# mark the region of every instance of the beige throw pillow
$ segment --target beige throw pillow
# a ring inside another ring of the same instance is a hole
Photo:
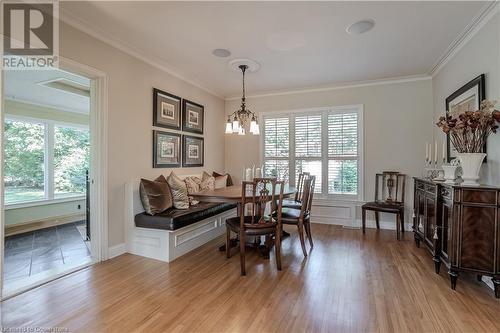
[[[189,209],[189,201],[187,187],[185,182],[181,179],[172,171],[170,175],[167,180],[167,181],[172,193],[173,202],[173,206],[178,209]]]
[[[227,186],[227,182],[228,176],[226,173],[226,175],[217,177],[215,177],[215,189],[225,188]]]
[[[201,190],[200,186],[201,182],[202,182],[200,178],[196,177],[186,177],[184,180],[186,184],[188,195],[198,192]],[[200,202],[199,201],[194,199],[192,196],[189,196],[189,201],[190,205],[196,205]]]
[[[197,177],[186,177],[184,180],[186,184],[187,188],[188,194],[192,194],[200,191],[201,179]]]
[[[203,190],[214,190],[215,188],[215,177],[212,176],[206,172],[203,172],[202,176],[202,180],[200,185],[200,189]]]

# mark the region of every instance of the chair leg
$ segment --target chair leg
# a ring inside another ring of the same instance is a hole
[[[366,229],[366,210],[364,209],[362,209],[362,230],[363,234],[365,233]]]
[[[398,214],[396,214],[396,228],[397,236],[397,240],[400,240],[400,226],[401,222],[400,219],[400,215]]]
[[[400,210],[400,216],[401,226],[401,230],[404,235],[405,230],[404,225],[405,218],[404,213],[404,208],[401,212]]]
[[[230,237],[231,233],[229,227],[226,226],[226,257],[229,258],[231,257],[230,250],[231,252],[231,241]]]
[[[241,275],[244,276],[246,275],[245,264],[245,234],[240,232],[240,257],[241,271]]]
[[[379,218],[379,212],[377,211],[375,211],[375,215],[376,225],[377,229],[380,229]]]
[[[299,222],[298,225],[298,231],[301,245],[304,256],[307,257],[307,254],[305,246],[304,231],[304,229],[303,222]]]
[[[313,243],[312,238],[310,225],[310,221],[305,221],[304,225],[305,227],[306,234],[309,240],[310,247],[313,248]]]
[[[282,270],[281,259],[281,231],[278,227],[275,236],[275,252],[277,269],[280,271]]]

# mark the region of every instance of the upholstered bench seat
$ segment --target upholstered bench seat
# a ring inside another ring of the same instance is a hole
[[[171,208],[162,213],[152,216],[145,213],[142,213],[135,215],[135,224],[137,227],[153,229],[170,230],[176,230],[206,219],[237,207],[235,204],[219,203],[207,203],[201,202],[196,205],[192,206],[187,209],[179,209]]]
[[[169,262],[191,251],[224,234],[227,219],[236,216],[236,205],[220,203],[200,203],[184,210],[171,208],[162,213],[152,216],[146,214],[139,195],[140,179],[135,179],[125,183],[126,212],[127,227],[126,240],[126,251],[133,254]],[[218,246],[213,246],[215,251]]]

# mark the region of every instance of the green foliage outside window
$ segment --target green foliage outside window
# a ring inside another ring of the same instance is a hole
[[[41,123],[13,120],[6,120],[4,125],[5,131],[4,157],[5,161],[5,200],[6,204],[45,199],[45,173],[51,170],[45,170],[46,147],[45,138],[47,125]],[[89,131],[85,129],[78,129],[70,127],[54,126],[54,144],[53,148],[54,158],[53,170],[54,174],[54,198],[75,195],[85,194],[86,178],[86,171],[89,167]]]

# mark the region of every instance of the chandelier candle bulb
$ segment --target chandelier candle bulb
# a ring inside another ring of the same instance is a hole
[[[232,134],[233,132],[232,124],[229,118],[227,124],[226,122],[226,126],[225,133],[228,134]]]
[[[254,134],[255,135],[259,135],[260,134],[260,130],[258,124],[255,128],[253,135]]]
[[[425,144],[425,158],[427,162],[429,158],[429,145],[427,141]]]
[[[232,128],[233,133],[239,133],[239,124],[238,120],[234,119],[236,120],[233,121]]]

